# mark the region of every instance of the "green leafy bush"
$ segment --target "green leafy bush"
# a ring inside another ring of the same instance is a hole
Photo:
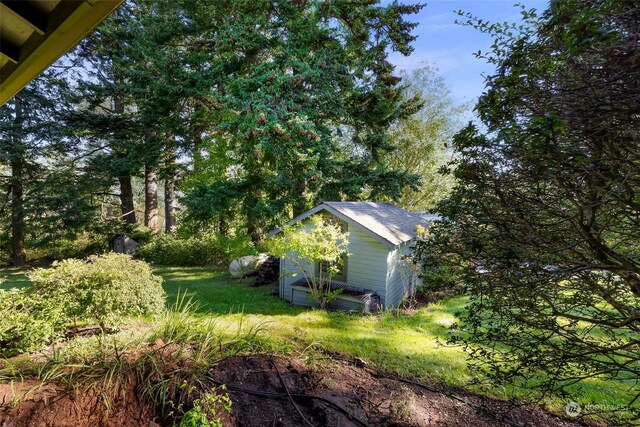
[[[58,295],[51,298],[40,298],[33,288],[22,289],[0,290],[0,344],[0,356],[6,357],[35,349],[47,343],[69,322],[65,314],[62,302],[64,295]]]
[[[62,260],[70,258],[83,258],[92,255],[104,252],[108,249],[108,244],[107,239],[102,236],[96,235],[89,233],[84,233],[77,236],[73,239],[60,239],[53,245],[44,247],[38,250],[42,255],[46,256],[50,259],[57,260]]]
[[[177,427],[222,427],[222,422],[218,414],[222,411],[230,413],[232,404],[231,400],[227,394],[216,394],[215,391],[212,393],[205,393],[202,399],[198,399],[194,401],[194,407],[185,413]]]
[[[90,257],[85,260],[70,259],[54,263],[51,268],[34,270],[28,277],[34,284],[34,290],[39,298],[58,298],[62,294],[66,296],[62,301],[65,312],[69,318],[95,320],[103,326],[107,322],[114,322],[124,317],[143,316],[156,316],[164,310],[165,294],[161,285],[162,279],[158,276],[153,275],[150,266],[143,261],[135,260],[124,254],[109,253],[103,255]]]
[[[163,279],[153,275],[148,264],[142,261],[134,260],[128,255],[110,253],[91,257],[84,260],[70,259],[54,263],[51,268],[34,270],[28,275],[34,286],[22,289],[0,290],[0,354],[4,357],[36,349],[55,339],[58,334],[75,321],[97,322],[104,328],[107,322],[118,322],[125,318],[139,316],[155,316],[163,313],[165,308],[165,294],[161,284]]]
[[[137,256],[146,261],[160,265],[193,266],[201,266],[213,264],[221,257],[218,251],[216,238],[212,235],[204,235],[185,238],[180,237],[174,234],[160,234],[155,236],[147,243],[138,247],[136,251]]]
[[[213,234],[207,234],[186,237],[178,234],[160,234],[155,236],[148,242],[138,247],[136,253],[143,260],[160,265],[189,266],[222,265],[238,257],[257,253],[248,236],[229,237]]]

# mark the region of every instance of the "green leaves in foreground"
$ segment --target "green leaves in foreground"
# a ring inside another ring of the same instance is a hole
[[[51,341],[69,325],[76,322],[97,322],[104,329],[107,323],[116,323],[130,317],[157,316],[163,312],[165,305],[165,294],[161,284],[163,279],[152,274],[150,267],[145,262],[134,260],[128,255],[111,253],[82,260],[70,259],[54,263],[51,268],[34,270],[29,276],[34,286],[20,290],[0,291],[0,311],[4,314],[0,320],[0,355],[5,356],[36,349]]]

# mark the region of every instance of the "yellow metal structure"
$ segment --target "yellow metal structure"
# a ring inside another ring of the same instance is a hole
[[[70,50],[85,36],[121,4],[123,0],[0,0],[0,105],[2,105],[65,53]]]

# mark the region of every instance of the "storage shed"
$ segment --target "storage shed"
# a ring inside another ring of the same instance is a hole
[[[404,257],[410,253],[416,238],[416,226],[428,227],[429,221],[389,203],[357,202],[325,202],[295,218],[290,223],[302,222],[311,228],[309,217],[315,214],[329,215],[338,221],[349,234],[349,256],[345,261],[340,273],[333,278],[331,285],[333,289],[343,289],[343,292],[329,305],[337,308],[347,310],[367,311],[399,305],[405,297],[409,297],[413,293],[418,282],[418,277],[411,263]],[[295,304],[309,306],[313,304],[309,299],[310,292],[303,274],[295,264],[283,258],[281,262],[280,287],[279,291],[280,297]],[[317,274],[319,266],[308,264],[306,274],[311,275]],[[277,234],[280,230],[274,230],[271,235]]]

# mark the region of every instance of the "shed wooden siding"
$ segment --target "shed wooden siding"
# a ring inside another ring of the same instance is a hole
[[[356,286],[377,292],[381,299],[381,304],[385,305],[386,291],[387,261],[388,248],[364,232],[349,223],[349,253],[351,254],[347,259],[347,282]]]
[[[389,251],[387,247],[352,224],[348,224],[347,229],[349,233],[349,251],[350,255],[347,259],[347,283],[356,286],[377,292],[380,297],[381,303],[384,307],[387,287],[387,260]],[[292,301],[292,291],[291,284],[303,277],[301,272],[292,261],[283,259],[281,263],[281,282],[280,297],[296,304],[296,301]],[[313,274],[314,265],[309,265],[307,271]],[[297,272],[296,278],[286,273]]]
[[[410,296],[412,289],[415,285],[415,275],[408,261],[402,258],[411,253],[411,247],[412,241],[403,244],[397,247],[393,250],[389,251],[387,263],[388,263],[387,274],[386,306],[398,306],[404,298]]]

